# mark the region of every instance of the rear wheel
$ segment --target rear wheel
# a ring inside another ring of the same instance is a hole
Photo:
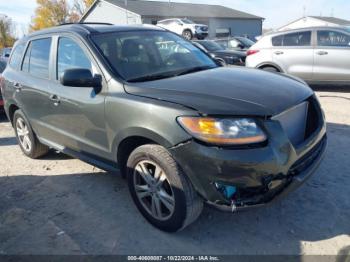
[[[134,150],[131,154],[128,161],[127,166],[128,183],[130,192],[137,207],[142,214],[151,224],[160,229],[165,231],[172,232],[179,231],[197,219],[201,212],[203,207],[203,203],[193,188],[190,182],[168,151],[164,148],[158,145],[144,145]]]
[[[276,67],[271,66],[268,66],[261,68],[262,70],[270,72],[277,72],[275,73],[280,72]]]
[[[182,34],[183,37],[187,40],[192,40],[193,36],[192,32],[189,30],[184,30]]]
[[[48,147],[40,143],[36,136],[35,135],[28,121],[21,110],[17,110],[14,115],[13,122],[13,124],[18,142],[21,149],[24,154],[29,157],[34,159],[40,157],[44,155],[49,151]]]

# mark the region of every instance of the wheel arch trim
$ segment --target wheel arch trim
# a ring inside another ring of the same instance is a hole
[[[259,64],[255,67],[258,69],[261,69],[263,67],[268,67],[266,66],[274,67],[280,71],[281,73],[285,73],[285,69],[284,71],[283,68],[275,63],[273,62],[264,62]]]

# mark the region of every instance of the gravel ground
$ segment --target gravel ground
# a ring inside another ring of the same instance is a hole
[[[125,181],[117,174],[107,173],[82,162],[59,153],[52,152],[44,159],[34,160],[24,157],[17,145],[13,130],[4,117],[0,117],[0,254],[197,254],[350,254],[350,166],[350,89],[321,90],[317,92],[327,116],[329,139],[329,147],[324,161],[316,174],[301,188],[282,201],[268,207],[235,214],[222,213],[207,206],[198,221],[180,233],[168,234],[157,230],[147,223],[136,209],[129,195]]]

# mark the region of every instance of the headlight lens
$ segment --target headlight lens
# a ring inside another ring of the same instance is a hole
[[[225,118],[221,119],[215,118],[191,117],[179,117],[178,121],[185,130],[196,138],[202,141],[215,144],[222,145],[241,145],[259,143],[266,141],[267,138],[265,134],[253,119],[243,118],[236,119],[232,118]]]

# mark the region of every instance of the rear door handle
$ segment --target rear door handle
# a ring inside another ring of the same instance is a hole
[[[13,82],[13,85],[16,90],[16,92],[20,92],[22,89],[22,85],[21,84],[17,82]]]
[[[277,51],[275,52],[274,53],[274,54],[279,55],[281,55],[285,53],[281,51]]]
[[[60,103],[60,99],[57,95],[53,94],[51,95],[50,96],[50,100],[55,104],[53,105],[58,106]]]
[[[319,55],[328,55],[328,52],[326,51],[320,51],[316,53]]]

